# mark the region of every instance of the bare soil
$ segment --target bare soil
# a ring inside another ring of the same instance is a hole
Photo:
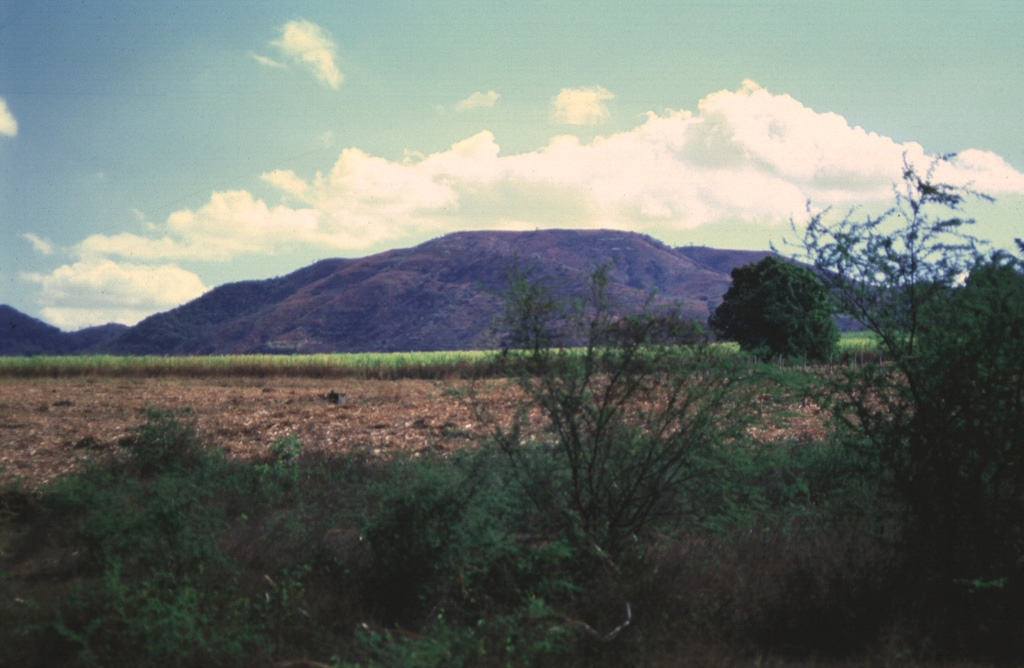
[[[359,380],[218,378],[123,379],[111,378],[79,378],[71,379],[0,379],[0,483],[19,479],[30,488],[80,468],[88,459],[117,455],[135,427],[145,422],[147,408],[192,411],[182,417],[195,420],[202,441],[222,448],[231,458],[256,459],[267,456],[269,444],[284,436],[296,434],[306,450],[338,452],[353,448],[376,450],[420,450],[427,447],[443,449],[465,445],[480,434],[481,424],[474,416],[473,401],[466,396],[471,384],[418,380],[382,381]],[[503,394],[492,387],[482,399],[500,410]],[[336,391],[339,403],[332,403],[325,395]]]
[[[477,382],[461,381],[273,378],[119,378],[89,377],[62,379],[0,379],[0,484],[17,480],[29,489],[81,468],[87,461],[120,455],[134,428],[145,422],[147,408],[189,411],[182,417],[195,420],[202,442],[221,447],[230,457],[255,460],[268,456],[270,443],[292,433],[300,439],[305,451],[334,453],[356,448],[375,452],[445,450],[469,445],[489,431],[473,406],[482,406],[499,418],[511,416],[517,394],[509,383],[502,381]],[[761,443],[787,437],[820,438],[823,428],[815,405],[784,406],[764,406],[772,416],[750,431]],[[331,391],[338,394],[338,404],[326,398]]]

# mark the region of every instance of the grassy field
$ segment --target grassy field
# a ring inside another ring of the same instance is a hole
[[[436,351],[432,352],[347,353],[279,355],[266,354],[191,356],[130,356],[96,355],[0,357],[0,378],[58,378],[92,376],[123,377],[213,377],[224,376],[389,379],[416,378],[426,379],[479,378],[490,374],[493,351]],[[840,354],[836,361],[853,360],[875,352],[874,336],[865,332],[843,333],[840,343]],[[717,344],[723,350],[731,352],[739,351],[733,342]]]
[[[194,376],[199,377],[224,376],[338,378],[342,377],[372,379],[475,377],[485,374],[489,365],[490,354],[486,351],[351,353],[287,355],[256,354],[252,355],[172,356],[124,356],[102,355],[0,357],[0,377],[49,377],[54,378],[96,375],[122,377]]]

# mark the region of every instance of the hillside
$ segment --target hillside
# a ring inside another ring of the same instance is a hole
[[[88,328],[70,333],[66,333],[53,326],[25,314],[7,305],[0,305],[0,355],[69,354],[94,351],[107,344],[127,329],[125,325],[111,324]]]
[[[324,260],[279,278],[225,284],[178,308],[149,317],[98,348],[116,354],[209,354],[287,352],[446,350],[492,347],[497,339],[492,327],[501,316],[508,269],[516,263],[540,276],[558,294],[568,294],[582,287],[596,266],[609,262],[612,297],[625,309],[639,308],[653,291],[658,306],[675,306],[686,316],[705,321],[729,285],[731,268],[762,258],[767,252],[720,250],[703,247],[674,248],[641,234],[604,230],[543,230],[531,232],[463,232],[450,234],[407,249],[391,250],[362,258]],[[50,342],[58,330],[50,328],[43,339]]]

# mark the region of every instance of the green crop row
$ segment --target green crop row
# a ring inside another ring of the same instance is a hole
[[[34,356],[0,357],[0,377],[47,377],[56,378],[97,375],[105,376],[142,377],[177,376],[181,377],[244,376],[346,377],[374,379],[479,377],[490,374],[493,351],[428,351],[424,352],[381,352],[302,354],[282,355],[270,354],[169,356],[153,355],[131,356],[104,355]],[[866,332],[843,333],[840,343],[841,354],[869,353],[876,349],[873,335]],[[732,341],[715,344],[725,351],[734,352],[739,349]]]
[[[255,354],[251,355],[172,356],[125,356],[101,355],[0,357],[0,377],[65,377],[94,375],[140,377],[171,376],[268,376],[347,377],[392,379],[403,378],[443,378],[475,376],[485,373],[489,365],[489,354],[484,351],[442,351],[436,352],[346,353],[294,355]]]

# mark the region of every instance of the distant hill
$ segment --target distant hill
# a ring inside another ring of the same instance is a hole
[[[71,354],[98,350],[129,328],[124,325],[112,324],[88,328],[70,333],[63,332],[57,328],[18,311],[7,305],[0,305],[0,355]]]
[[[406,249],[392,250],[358,259],[327,259],[278,278],[225,284],[178,308],[152,316],[105,342],[93,343],[90,349],[122,354],[201,354],[294,352],[448,350],[494,346],[493,326],[502,314],[508,269],[515,263],[530,269],[561,295],[580,289],[597,266],[609,263],[612,297],[625,309],[639,308],[653,291],[656,306],[675,306],[686,316],[705,321],[731,283],[731,268],[763,258],[768,252],[721,250],[703,247],[674,248],[642,234],[604,230],[543,230],[531,232],[458,232]],[[61,339],[59,330],[38,322],[39,349]]]
[[[714,250],[676,249],[640,234],[603,230],[548,230],[532,232],[465,232],[451,234],[408,249],[393,250],[362,258],[325,260],[280,278],[223,285],[172,311],[151,316],[115,339],[108,347],[111,352],[137,354],[181,354],[355,351],[452,350],[493,346],[492,325],[501,317],[508,268],[515,262],[532,268],[560,293],[580,288],[597,265],[609,262],[613,296],[626,308],[638,308],[653,290],[662,304],[675,304],[687,315],[704,321],[732,281],[722,266],[756,260],[768,253],[727,252],[731,260],[720,259]]]

